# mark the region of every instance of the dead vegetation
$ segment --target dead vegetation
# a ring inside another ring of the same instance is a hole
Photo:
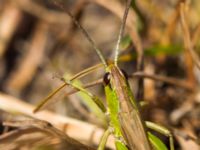
[[[108,58],[112,55],[112,50],[116,42],[124,7],[123,3],[115,0],[86,0],[66,1],[46,0],[42,1],[36,0],[0,0],[0,83],[1,91],[0,95],[1,123],[0,148],[9,149],[51,149],[65,149],[70,147],[72,149],[93,149],[88,146],[96,148],[104,131],[105,123],[94,115],[93,110],[87,107],[80,95],[74,93],[78,90],[68,87],[55,96],[49,110],[45,110],[38,113],[33,113],[34,106],[51,91],[63,83],[60,79],[64,75],[68,77],[87,68],[98,64],[99,60],[90,45],[77,27],[73,23],[65,12],[65,10],[69,10],[81,24],[85,27]],[[126,34],[129,40],[123,38],[122,50],[120,56],[120,66],[126,70],[131,77],[130,82],[133,87],[135,95],[140,99],[144,100],[148,103],[143,110],[143,115],[145,119],[166,126],[173,132],[176,142],[176,149],[189,150],[187,149],[198,150],[200,141],[200,90],[199,92],[200,72],[199,52],[200,44],[200,18],[199,14],[200,8],[200,1],[177,0],[171,1],[158,1],[142,0],[137,1],[130,12],[127,22]],[[101,85],[102,81],[103,71],[99,69],[83,78],[82,83],[91,91],[100,97],[105,100]],[[113,149],[113,137],[110,137],[107,147]],[[168,139],[162,139],[167,142]]]

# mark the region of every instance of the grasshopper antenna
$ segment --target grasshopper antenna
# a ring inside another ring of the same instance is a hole
[[[115,51],[115,55],[114,62],[116,66],[117,66],[119,54],[119,47],[122,37],[122,36],[124,32],[126,21],[128,14],[131,3],[131,0],[128,0],[126,3],[126,7],[124,13],[123,18],[120,29],[117,42],[116,47],[114,51]]]
[[[55,1],[54,2],[55,4],[60,7],[64,10],[65,10],[65,11],[69,16],[72,20],[75,25],[80,29],[85,36],[88,41],[94,49],[99,57],[105,68],[107,67],[107,64],[105,58],[104,58],[102,53],[101,51],[96,45],[94,41],[90,36],[89,34],[83,27],[70,12],[66,10]]]

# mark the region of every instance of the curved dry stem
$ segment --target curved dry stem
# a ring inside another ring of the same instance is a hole
[[[135,77],[141,77],[151,79],[153,80],[165,82],[173,85],[178,86],[185,89],[190,90],[194,90],[194,89],[190,84],[186,82],[175,78],[162,76],[161,75],[149,74],[142,72],[137,72],[135,73],[134,73],[130,76]]]

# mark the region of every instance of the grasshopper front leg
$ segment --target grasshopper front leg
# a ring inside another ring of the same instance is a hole
[[[169,138],[170,150],[174,150],[174,142],[172,134],[168,129],[160,125],[153,123],[154,122],[145,121],[146,126],[151,129],[156,131],[164,135]]]

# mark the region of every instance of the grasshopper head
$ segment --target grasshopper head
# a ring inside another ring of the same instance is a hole
[[[104,74],[103,81],[104,85],[106,85],[110,84],[111,76],[111,72],[116,72],[111,70],[117,70],[116,74],[117,73],[119,73],[127,80],[128,80],[128,76],[126,72],[124,70],[117,67],[113,64],[109,65],[106,69],[106,73]]]

